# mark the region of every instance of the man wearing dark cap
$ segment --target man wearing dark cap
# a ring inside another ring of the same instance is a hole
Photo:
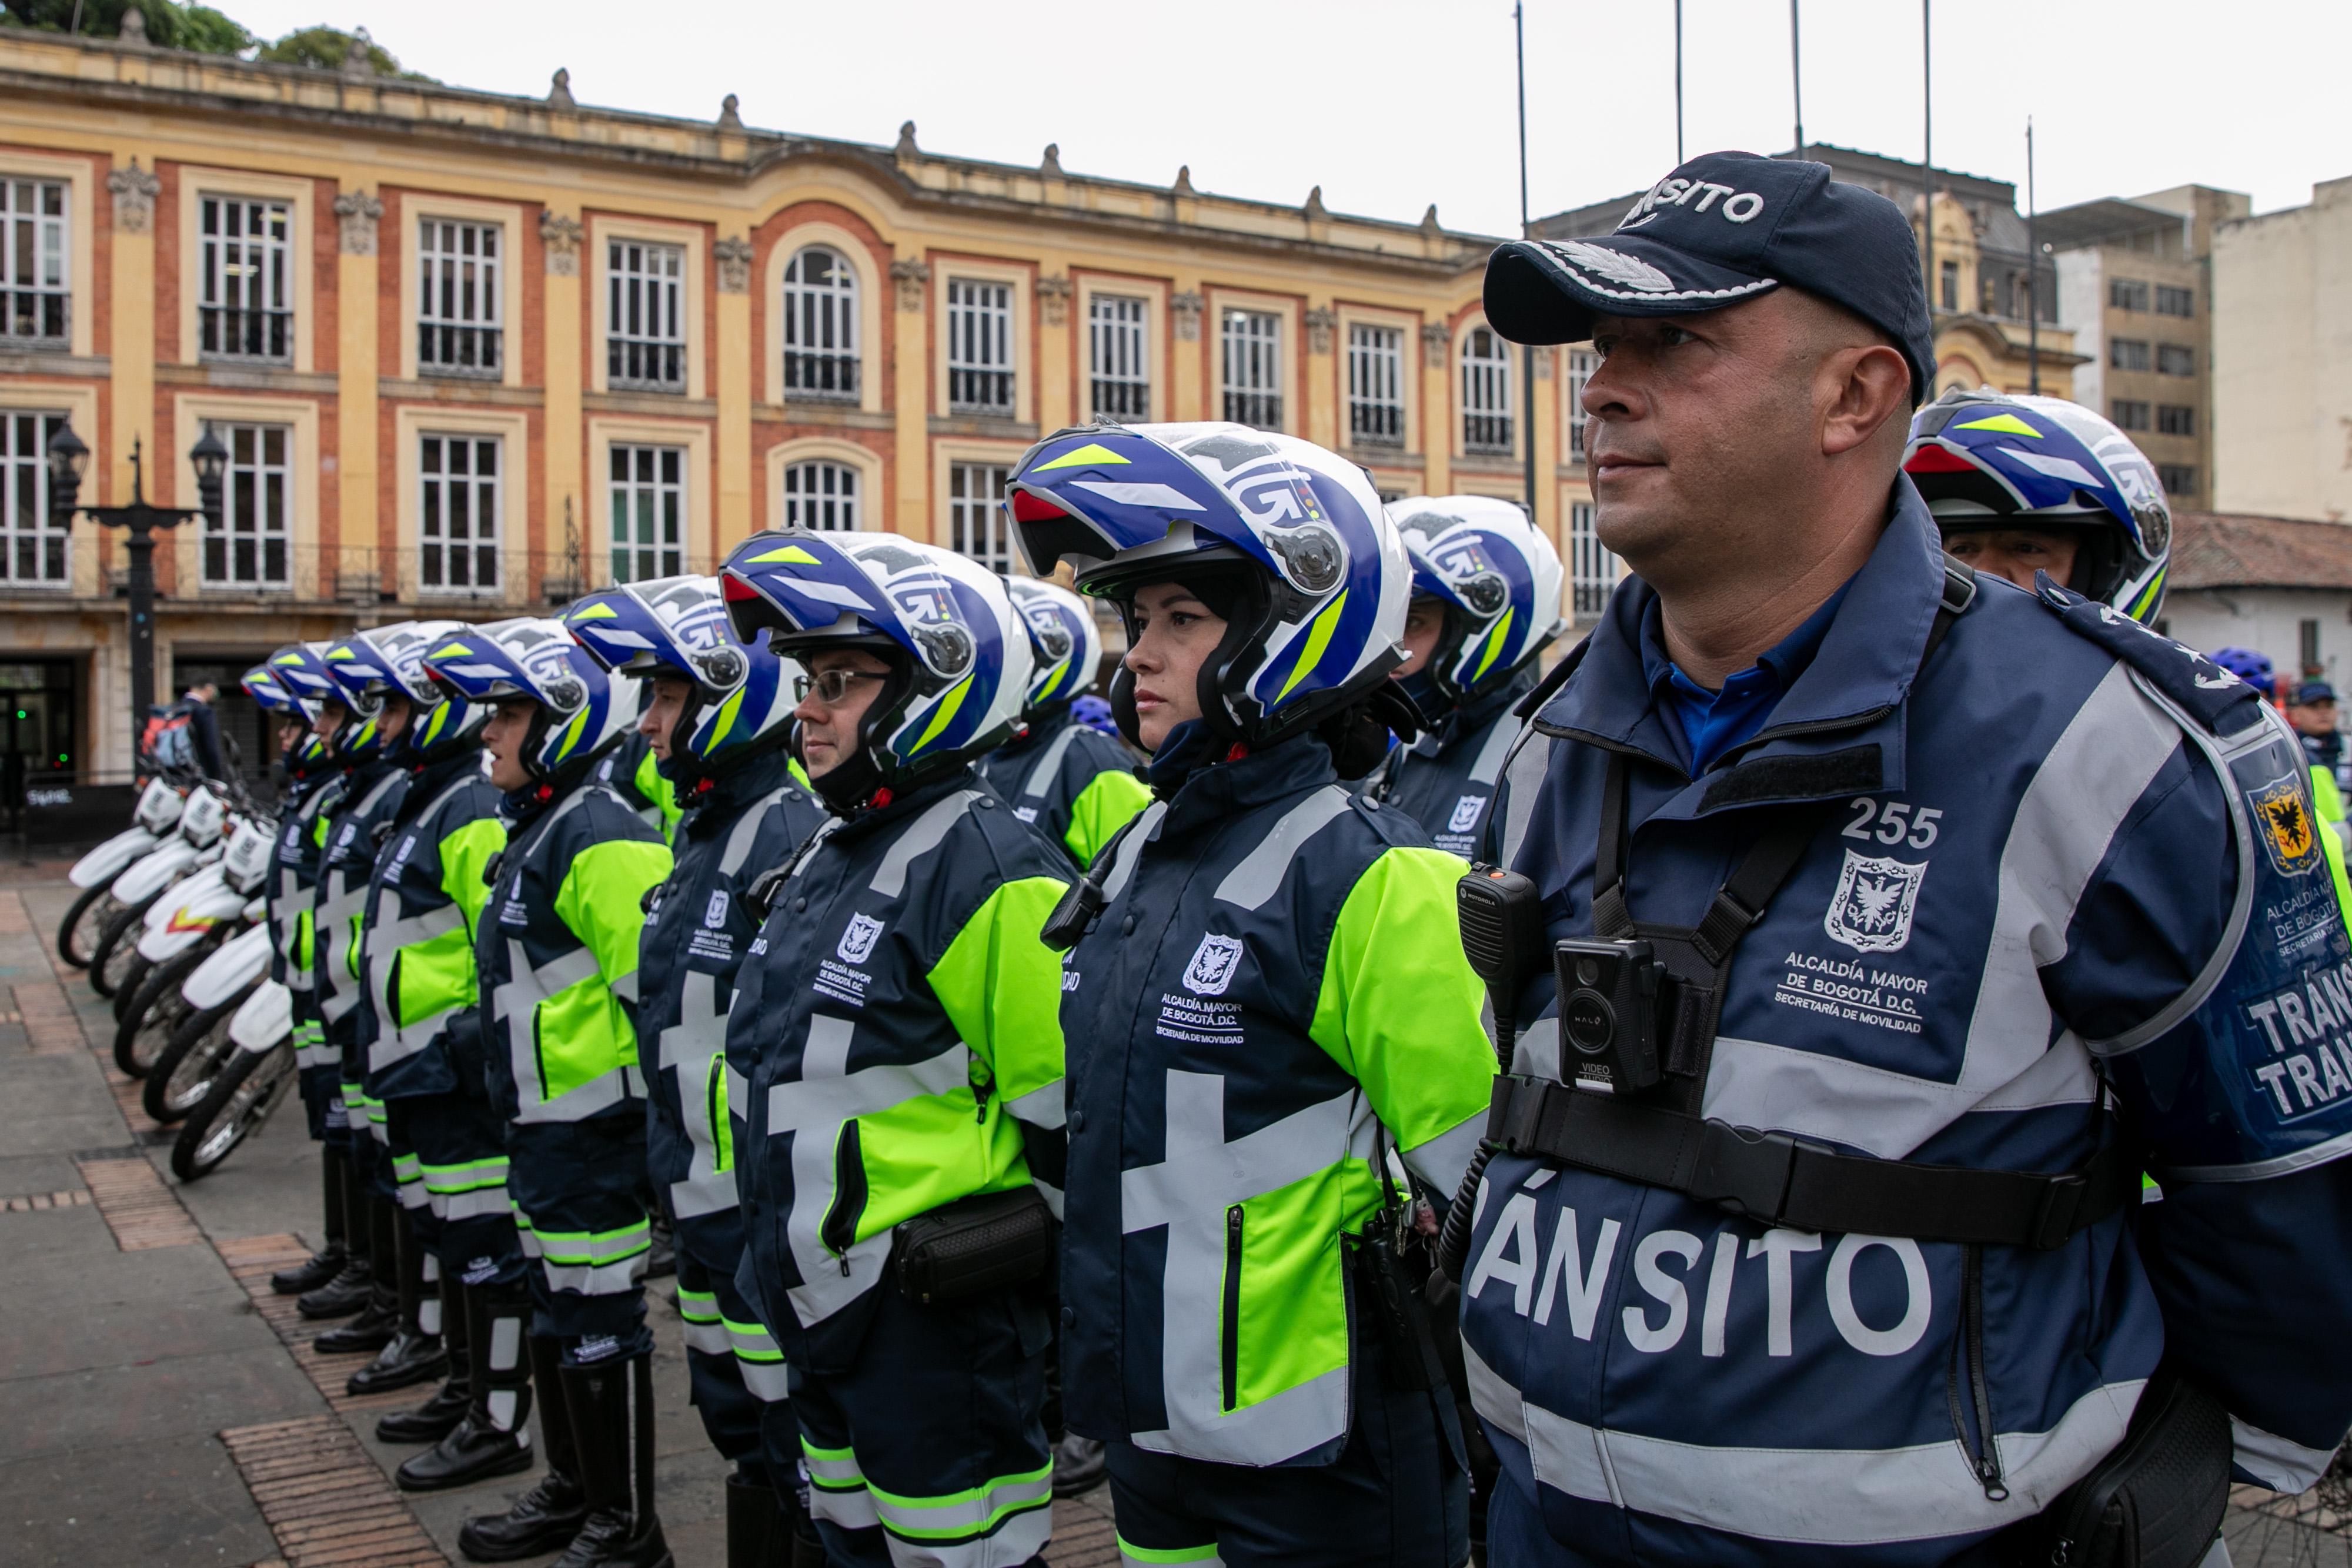
[[[1583,392],[1597,535],[1631,570],[1588,642],[1539,688],[1509,836],[1551,954],[1511,1009],[1528,1026],[1497,1100],[1461,1287],[1469,1381],[1505,1469],[1487,1527],[1496,1563],[1954,1563],[2104,1560],[2114,1521],[2079,1485],[2096,1469],[2137,1513],[2141,1563],[2194,1564],[2208,1553],[2232,1478],[2295,1492],[2314,1482],[2351,1420],[2352,1113],[2351,939],[2332,897],[2296,740],[2252,691],[2193,653],[2062,588],[2029,591],[1946,559],[1930,514],[1901,468],[1908,412],[1932,391],[1935,359],[1913,232],[1895,206],[1811,163],[1725,153],[1694,159],[1649,191],[1605,239],[1507,244],[1488,265],[1487,319],[1516,341],[1593,343],[1601,361]],[[2133,1217],[2144,1169],[2164,1197]]]
[[[2343,763],[2344,740],[2337,727],[2336,694],[2326,680],[2305,680],[2292,691],[2286,716],[2301,740],[2306,757],[2313,766],[2325,768],[2334,774]]]

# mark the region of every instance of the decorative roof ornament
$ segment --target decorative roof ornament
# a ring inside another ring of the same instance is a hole
[[[911,119],[902,123],[893,154],[899,159],[914,159],[921,156],[916,139],[916,124]]]
[[[366,27],[359,26],[353,30],[351,45],[347,49],[340,67],[340,74],[346,78],[369,78],[376,75],[373,57],[373,40]]]
[[[547,102],[553,109],[567,110],[575,110],[577,105],[572,91],[568,68],[559,68],[553,74]]]
[[[1064,177],[1064,172],[1058,156],[1058,143],[1048,143],[1045,147],[1040,167],[1041,173],[1050,177]]]
[[[1172,186],[1173,192],[1180,195],[1192,195],[1197,194],[1191,177],[1189,164],[1181,165]]]
[[[1318,184],[1311,188],[1302,209],[1305,217],[1310,222],[1327,221],[1330,215],[1324,203],[1321,189]]]
[[[1421,221],[1421,227],[1426,235],[1435,236],[1443,232],[1438,217],[1436,203],[1429,204]]]
[[[740,114],[740,102],[738,95],[730,92],[723,98],[720,111],[716,123],[719,131],[742,131],[745,128]]]

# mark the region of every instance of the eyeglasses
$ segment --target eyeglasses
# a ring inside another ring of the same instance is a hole
[[[804,674],[794,678],[795,701],[806,701],[813,692],[821,703],[828,706],[838,706],[847,697],[855,683],[865,681],[880,681],[887,678],[884,674],[846,668],[832,668],[813,676]]]

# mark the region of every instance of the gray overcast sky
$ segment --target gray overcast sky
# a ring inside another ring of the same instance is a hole
[[[306,24],[364,25],[408,67],[470,89],[541,95],[562,65],[582,103],[707,119],[731,90],[752,126],[885,143],[911,118],[927,150],[1031,164],[1052,141],[1070,172],[1165,184],[1185,162],[1202,190],[1296,204],[1318,183],[1331,209],[1413,222],[1433,200],[1447,225],[1503,235],[1518,220],[1511,16],[1508,0],[1199,0],[1115,1],[943,0],[528,4],[516,0],[215,0],[265,38]],[[2024,182],[2024,120],[2035,117],[2042,206],[2196,182],[2251,193],[2258,213],[2307,202],[2312,183],[2352,175],[2351,6],[2341,0],[2032,0],[2010,7],[1943,0],[1935,16],[1937,165]],[[1675,162],[1673,0],[1528,0],[1527,26],[1532,209],[1537,215],[1648,186]],[[1921,19],[1916,0],[1801,0],[1807,138],[1916,160],[1922,148]],[[1789,15],[1785,0],[1685,0],[1686,149],[1785,150],[1791,134]]]

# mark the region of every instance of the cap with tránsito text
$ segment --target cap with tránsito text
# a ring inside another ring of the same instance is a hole
[[[1599,316],[1658,317],[1691,314],[1729,307],[1788,285],[1838,304],[1885,332],[1910,363],[1915,407],[1933,386],[1935,360],[1917,244],[1910,223],[1893,202],[1863,187],[1833,180],[1827,164],[1717,152],[1687,161],[1642,196],[1610,235],[1589,239],[1528,240],[1505,243],[1490,256],[1483,290],[1487,322],[1507,340],[1541,344],[1583,341]]]

